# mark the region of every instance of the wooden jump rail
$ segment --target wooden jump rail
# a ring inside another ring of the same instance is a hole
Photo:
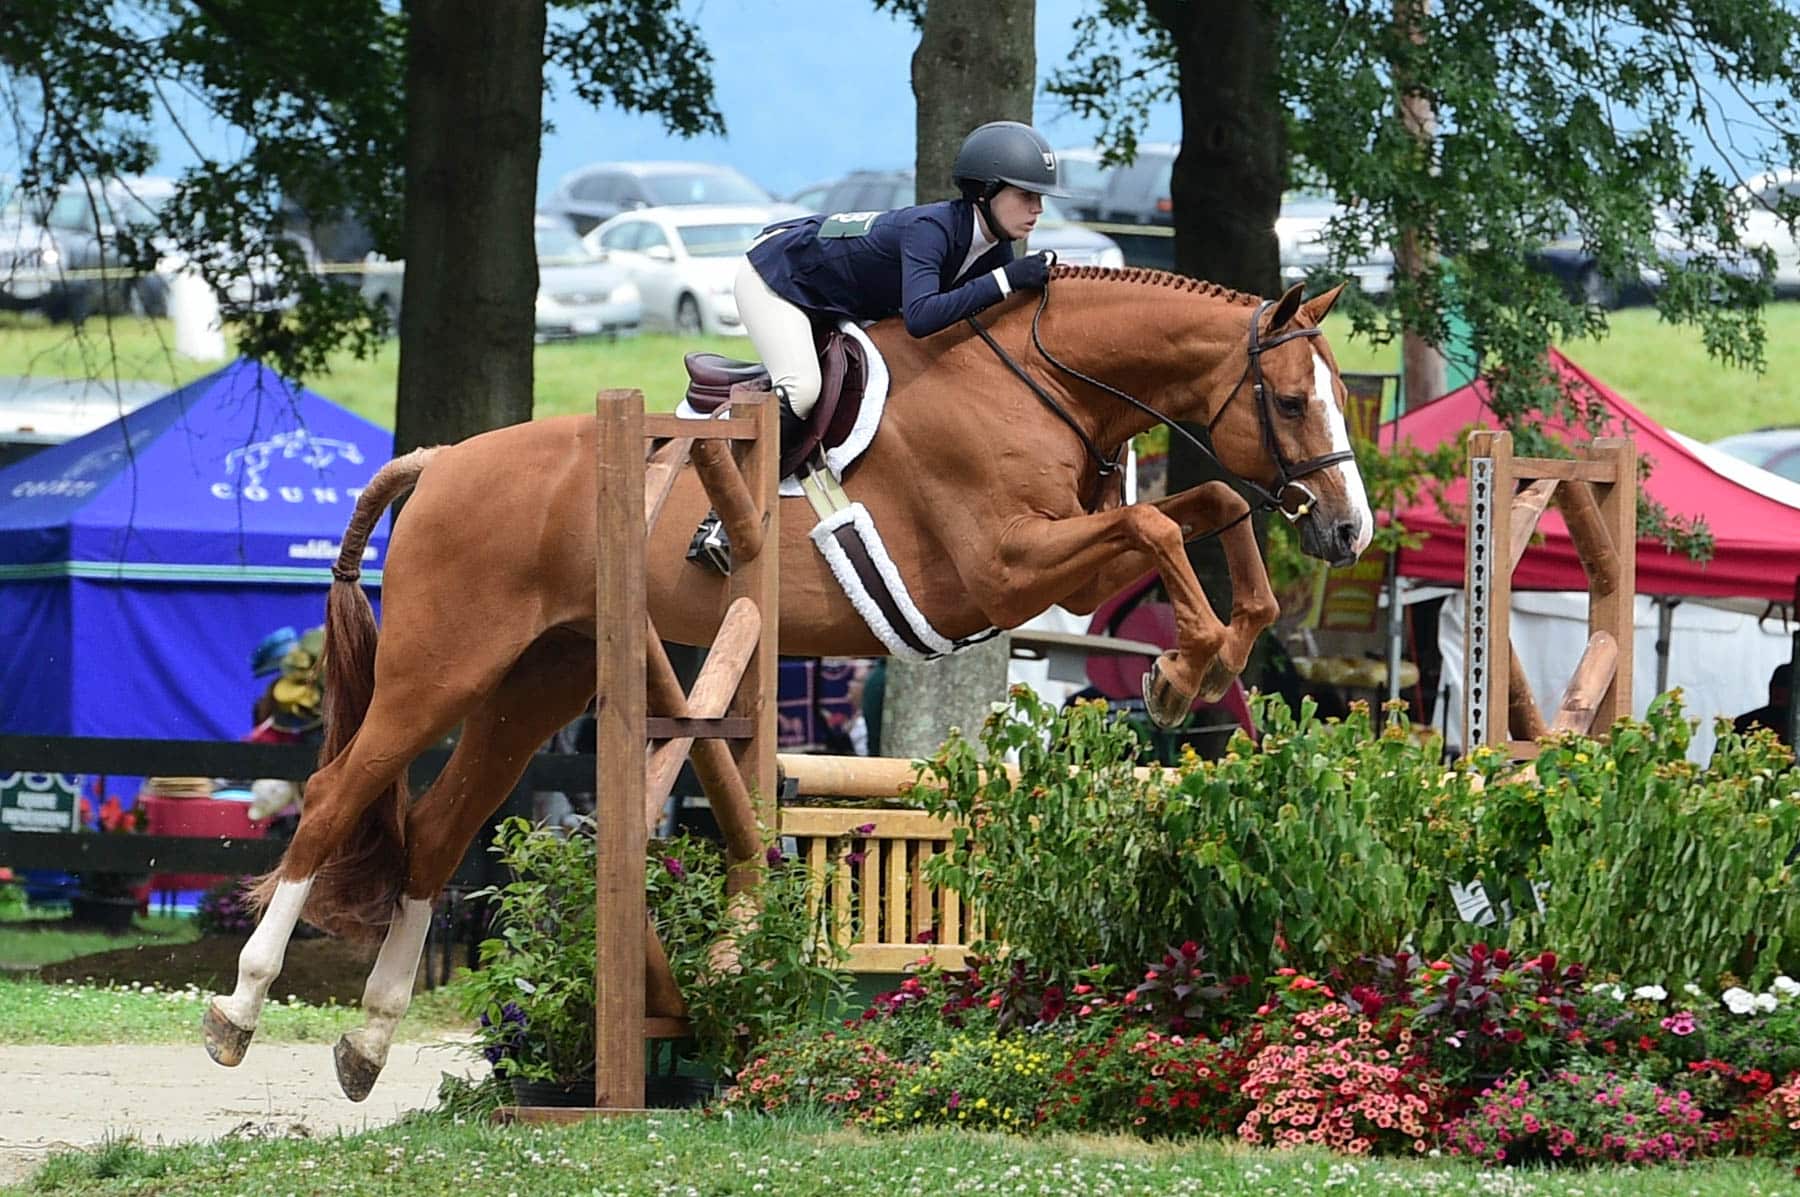
[[[1466,574],[1465,737],[1470,744],[1506,745],[1516,760],[1536,757],[1538,738],[1552,732],[1604,733],[1631,705],[1636,536],[1637,456],[1633,441],[1611,437],[1576,447],[1574,460],[1514,457],[1510,433],[1481,429],[1470,436]],[[1543,513],[1553,502],[1563,517],[1589,583],[1589,641],[1553,717],[1543,718],[1510,639],[1511,580]]]

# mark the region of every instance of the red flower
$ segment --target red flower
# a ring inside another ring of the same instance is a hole
[[[1649,1035],[1639,1036],[1637,1043],[1639,1050],[1646,1052],[1654,1051],[1655,1046],[1655,1042]]]

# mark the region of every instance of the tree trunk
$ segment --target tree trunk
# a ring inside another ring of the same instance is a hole
[[[956,195],[949,173],[957,151],[968,131],[990,120],[1032,121],[1035,86],[1035,0],[995,0],[977,5],[960,0],[930,0],[925,9],[920,42],[911,62],[916,107],[916,196],[923,203]],[[881,747],[887,756],[920,757],[934,753],[953,725],[976,736],[992,702],[1005,698],[1010,650],[1005,635],[951,657],[925,664],[891,660],[887,673]]]
[[[1032,121],[1035,84],[1035,0],[995,0],[975,5],[958,0],[930,0],[925,9],[919,44],[912,59],[911,72],[916,104],[916,195],[920,203],[955,197],[957,193],[949,174],[963,138],[976,126],[994,120]]]
[[[494,3],[490,0],[408,0],[407,126],[404,193],[405,259],[395,437],[396,454],[421,445],[454,442],[483,431],[531,418],[533,396],[533,337],[537,271],[533,226],[540,144],[546,10],[543,2]]]
[[[1446,391],[1446,364],[1443,354],[1415,330],[1408,327],[1402,335],[1402,384],[1405,409],[1413,409],[1441,395]],[[1430,100],[1403,77],[1396,81],[1401,126],[1420,144],[1422,153],[1428,157],[1435,134],[1435,112]],[[1401,229],[1396,256],[1397,273],[1412,279],[1435,268],[1436,258],[1429,228],[1407,225]],[[1429,7],[1429,0],[1395,0],[1395,21],[1415,42],[1423,40],[1421,29]]]
[[[1177,271],[1254,294],[1273,297],[1280,288],[1279,245],[1274,229],[1286,180],[1285,114],[1279,106],[1276,89],[1278,26],[1267,5],[1251,0],[1149,0],[1149,13],[1169,30],[1177,52],[1176,68],[1182,117],[1181,146],[1174,165],[1171,192],[1175,232],[1175,259]],[[1188,552],[1205,590],[1222,617],[1229,611],[1231,592],[1224,554],[1214,540],[1191,545]],[[1170,493],[1224,476],[1213,463],[1178,437],[1171,442],[1169,473]],[[1256,518],[1260,540],[1266,517]]]

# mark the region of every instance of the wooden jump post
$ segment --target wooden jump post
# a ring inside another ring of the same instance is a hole
[[[598,493],[596,516],[596,1109],[513,1108],[509,1116],[524,1121],[558,1121],[644,1108],[645,1039],[678,1038],[688,1031],[686,1008],[645,906],[645,854],[681,765],[690,755],[724,836],[732,892],[745,890],[765,862],[761,826],[775,826],[778,553],[763,551],[777,544],[777,427],[770,395],[738,388],[721,419],[693,420],[645,413],[641,391],[605,389],[596,396]],[[677,478],[690,459],[731,540],[734,563],[721,627],[691,691],[683,691],[647,610],[645,545]]]
[[[1601,735],[1631,707],[1634,630],[1637,473],[1636,447],[1630,439],[1606,438],[1576,448],[1574,460],[1514,457],[1510,432],[1481,430],[1470,437],[1466,565],[1465,738],[1471,747],[1477,744],[1507,745],[1515,760],[1536,757],[1538,737],[1558,730]],[[1563,516],[1588,581],[1590,639],[1554,715],[1547,722],[1537,705],[1510,639],[1510,607],[1513,575],[1546,508],[1554,503]]]

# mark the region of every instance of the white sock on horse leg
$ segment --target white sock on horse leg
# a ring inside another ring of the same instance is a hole
[[[432,913],[432,902],[407,897],[402,903],[399,915],[391,924],[365,988],[363,999],[365,1025],[347,1036],[371,1063],[382,1067],[398,1024],[409,1006]]]
[[[246,1031],[255,1029],[268,991],[282,967],[286,946],[298,921],[313,881],[310,877],[300,881],[282,881],[258,926],[240,953],[237,987],[229,997],[215,999],[215,1006],[236,1026]]]

